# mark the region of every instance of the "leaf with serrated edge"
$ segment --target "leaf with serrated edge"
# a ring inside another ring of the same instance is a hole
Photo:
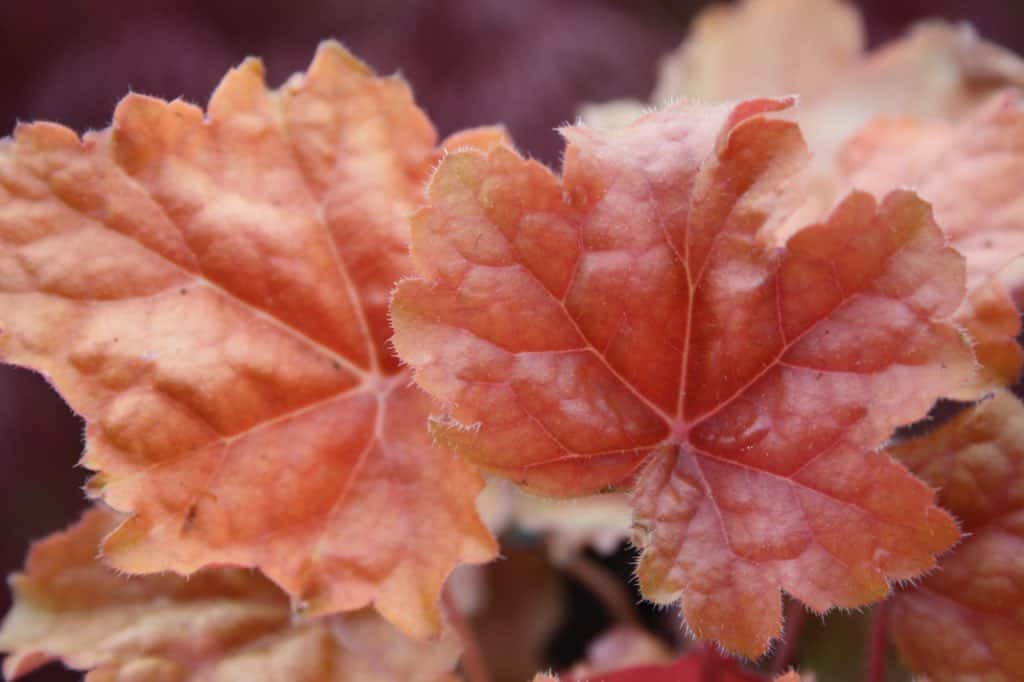
[[[0,145],[0,345],[5,360],[43,372],[88,424],[84,465],[98,472],[89,491],[132,517],[104,542],[103,555],[114,567],[134,574],[170,570],[188,574],[210,563],[259,567],[311,614],[373,606],[405,632],[422,637],[438,629],[438,595],[444,579],[459,562],[481,563],[495,556],[495,542],[476,514],[474,500],[483,483],[474,469],[433,446],[424,426],[430,407],[388,350],[387,300],[395,281],[410,270],[407,220],[438,157],[433,129],[400,78],[378,78],[336,43],[323,43],[307,73],[295,76],[278,91],[267,90],[259,61],[249,60],[223,78],[204,113],[193,105],[130,95],[117,107],[112,128],[82,137],[51,123],[24,125]],[[448,145],[493,144],[503,137],[499,130],[478,130],[454,137]]]
[[[1024,541],[1024,405],[1008,391],[997,392],[992,398],[968,409],[934,431],[894,448],[892,453],[909,468],[939,490],[939,502],[961,520],[966,540],[940,562],[940,570],[896,597],[890,611],[890,627],[901,654],[911,670],[938,682],[969,680],[1007,682],[1024,679]]]
[[[807,154],[795,124],[764,115],[788,106],[788,100],[759,100],[716,106],[678,104],[606,134],[570,127],[562,180],[506,147],[448,155],[429,185],[429,205],[413,218],[413,254],[423,278],[401,282],[392,304],[396,347],[422,387],[447,404],[448,413],[432,422],[437,438],[481,466],[542,493],[570,497],[625,483],[646,463],[631,497],[643,554],[637,571],[644,596],[663,604],[681,599],[686,621],[696,634],[753,658],[764,652],[781,628],[780,588],[817,610],[864,605],[886,595],[889,580],[911,578],[934,566],[934,555],[952,546],[959,534],[951,518],[933,505],[933,492],[878,449],[896,427],[922,418],[938,396],[970,380],[974,361],[966,341],[948,319],[964,295],[963,259],[945,243],[925,204],[909,192],[894,192],[879,204],[862,192],[847,197],[825,222],[801,230],[782,250],[769,247],[758,236],[798,205],[799,187],[789,186]]]
[[[938,221],[954,245],[967,259],[969,288],[979,286],[1003,269],[1011,260],[1024,253],[1024,198],[1018,190],[1024,181],[1024,111],[1016,93],[1006,92],[993,97],[971,115],[956,123],[951,123],[908,116],[876,119],[845,144],[838,160],[845,179],[851,185],[878,194],[894,186],[911,186],[932,203]]]
[[[319,618],[294,618],[288,597],[257,572],[232,568],[204,569],[188,579],[170,575],[124,577],[96,560],[96,546],[118,521],[113,513],[100,508],[89,510],[80,522],[35,544],[30,552],[25,571],[10,578],[16,602],[0,629],[0,650],[10,654],[3,665],[6,679],[15,679],[54,659],[89,673],[89,681],[232,682],[238,680],[278,680],[292,682],[434,682],[450,679],[462,649],[455,631],[445,624],[438,639],[424,642],[409,639],[370,610]]]
[[[979,381],[982,392],[994,385],[1010,385],[1018,379],[1024,359],[1015,338],[1020,332],[1020,317],[1007,289],[1021,289],[1022,282],[1011,276],[1010,262],[1024,255],[1024,200],[1019,189],[1024,181],[1024,112],[1016,94],[1009,92],[995,96],[957,124],[911,117],[877,119],[846,143],[838,160],[845,185],[878,193],[895,186],[911,186],[933,204],[937,220],[955,246],[966,258],[970,294],[956,317],[976,341],[977,355],[985,370]]]

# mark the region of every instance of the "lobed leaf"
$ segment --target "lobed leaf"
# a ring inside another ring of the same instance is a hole
[[[1024,256],[1024,205],[1018,189],[1024,180],[1024,113],[1015,94],[1008,92],[993,98],[971,115],[956,124],[910,117],[877,119],[846,143],[838,161],[846,184],[877,193],[894,186],[912,186],[933,204],[937,219],[955,247],[966,257],[970,296],[956,316],[975,340],[977,353],[986,372],[980,377],[981,389],[1016,383],[1024,358],[1015,337],[1020,333],[1020,316],[1007,288],[1020,288],[1009,266],[1014,259]]]
[[[975,405],[932,432],[891,449],[895,456],[938,490],[939,502],[961,520],[966,540],[940,563],[940,570],[896,597],[891,609],[891,631],[905,661],[912,670],[938,682],[969,680],[1009,681],[1024,678],[1024,578],[1024,438],[1024,405],[1008,391],[1000,391],[988,400]]]
[[[104,536],[116,527],[119,518],[105,509],[93,508],[73,527],[36,543],[30,551],[25,572],[11,577],[16,603],[0,629],[0,651],[8,652],[3,675],[13,680],[56,658],[72,668],[87,671],[90,682],[121,680],[173,682],[210,682],[252,679],[297,682],[381,682],[385,680],[434,682],[451,677],[462,649],[455,631],[445,624],[437,641],[424,642],[408,639],[370,610],[321,618],[294,618],[287,595],[256,572],[229,568],[205,569],[188,579],[169,575],[123,577],[96,560],[96,548]]]
[[[1008,91],[987,101],[984,106],[956,123],[910,117],[878,118],[845,143],[839,160],[844,176],[851,185],[876,193],[894,186],[912,186],[932,203],[937,219],[956,247],[967,258],[969,287],[974,288],[998,273],[1013,259],[1024,254],[1024,201],[1017,190],[1024,179],[1024,112],[1015,93]]]
[[[934,556],[953,545],[959,534],[951,518],[933,505],[932,491],[878,449],[896,427],[921,418],[938,397],[970,380],[974,359],[950,317],[963,297],[963,263],[932,221],[929,207],[909,192],[894,192],[879,204],[863,192],[852,194],[822,223],[805,228],[778,250],[762,237],[799,205],[793,179],[806,155],[796,124],[766,116],[790,104],[782,99],[716,105],[677,104],[613,132],[570,127],[562,179],[507,148],[453,153],[442,162],[429,187],[429,203],[413,219],[413,253],[422,276],[399,284],[392,305],[396,349],[414,369],[417,383],[448,406],[432,426],[438,440],[487,469],[547,495],[572,496],[627,484],[642,470],[631,494],[642,557],[637,571],[644,596],[663,604],[681,599],[686,622],[696,633],[752,658],[763,653],[781,629],[781,589],[817,610],[864,605],[886,595],[889,580],[909,579],[934,566]]]
[[[324,43],[306,74],[293,76],[279,91],[267,90],[259,62],[251,59],[225,76],[204,113],[193,105],[130,95],[118,106],[110,129],[82,137],[51,123],[24,125],[0,145],[0,345],[5,360],[43,372],[88,424],[84,465],[97,472],[89,492],[132,516],[104,542],[104,558],[123,572],[193,572],[211,563],[258,567],[311,614],[358,609],[371,603],[402,630],[419,637],[437,631],[440,584],[457,563],[489,561],[496,544],[476,514],[474,500],[483,483],[475,469],[433,446],[423,425],[431,407],[388,351],[387,301],[394,282],[410,270],[407,216],[438,157],[434,131],[400,78],[379,79],[336,43]],[[451,147],[495,144],[502,132],[482,129],[452,138]]]

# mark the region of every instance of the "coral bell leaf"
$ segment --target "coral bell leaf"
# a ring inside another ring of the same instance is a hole
[[[434,447],[424,425],[430,405],[388,351],[387,301],[395,281],[409,271],[408,217],[438,157],[434,131],[401,79],[376,77],[337,44],[324,43],[306,75],[296,75],[277,92],[266,89],[260,64],[251,59],[224,77],[205,114],[195,106],[131,95],[118,106],[111,129],[82,137],[54,124],[24,125],[0,145],[0,346],[6,360],[42,371],[88,424],[84,465],[97,472],[90,491],[132,517],[104,542],[103,554],[115,568],[135,574],[169,570],[188,574],[210,563],[257,566],[312,614],[355,609],[371,603],[408,634],[426,635],[437,630],[440,585],[457,563],[488,561],[497,549],[474,507],[483,480],[471,466]],[[501,131],[482,130],[459,135],[450,145],[494,144]]]
[[[652,101],[657,106],[683,97],[712,102],[760,96],[798,94],[802,105],[788,113],[799,121],[820,166],[828,167],[842,143],[876,115],[912,115],[938,119],[954,119],[973,109],[995,91],[1008,85],[1024,85],[1024,62],[1013,53],[978,37],[968,25],[955,25],[938,20],[920,21],[906,35],[867,52],[862,19],[853,3],[830,0],[747,0],[710,5],[697,16],[684,43],[663,61]],[[581,112],[586,122],[603,127],[616,126],[639,116],[645,105],[631,99],[586,106]]]
[[[448,412],[432,422],[436,438],[482,466],[542,493],[570,497],[625,484],[645,465],[631,495],[642,558],[637,571],[644,596],[664,604],[681,598],[686,621],[698,636],[717,640],[732,651],[757,658],[781,630],[781,588],[818,610],[867,604],[887,594],[889,580],[909,579],[932,567],[936,556],[960,536],[952,518],[933,505],[933,492],[878,449],[896,427],[923,417],[938,396],[971,379],[974,361],[969,345],[949,319],[964,295],[964,259],[946,245],[927,205],[910,192],[894,192],[879,203],[863,192],[850,195],[824,222],[804,228],[781,249],[759,237],[798,206],[800,170],[807,154],[796,124],[768,115],[791,104],[785,99],[712,106],[680,103],[609,133],[570,127],[562,179],[505,147],[453,153],[442,162],[429,188],[429,204],[414,217],[413,254],[423,278],[402,281],[391,304],[399,355],[414,367],[417,383],[445,403]]]
[[[117,525],[116,515],[99,508],[88,511],[80,522],[35,544],[30,552],[25,572],[11,577],[16,603],[0,630],[0,650],[10,653],[3,666],[6,679],[15,679],[56,658],[73,668],[90,671],[88,680],[125,680],[181,682],[226,682],[238,680],[287,680],[291,682],[377,682],[384,680],[432,682],[449,678],[462,649],[453,628],[445,625],[438,640],[423,642],[407,638],[370,610],[319,618],[293,618],[288,596],[257,572],[230,568],[207,568],[188,579],[171,575],[130,577],[118,575],[96,559],[96,546]]]
[[[911,670],[938,682],[961,680],[989,680],[999,682],[1024,679],[1024,551],[1024,405],[1008,391],[1001,391],[930,433],[894,448],[892,453],[918,475],[939,489],[939,502],[961,519],[967,539],[940,563],[940,570],[895,598],[891,613],[891,628],[900,651]]]
[[[1008,91],[991,98],[969,116],[956,124],[913,117],[878,118],[845,143],[839,158],[839,164],[848,182],[857,188],[879,193],[894,186],[912,186],[932,203],[938,222],[967,261],[969,287],[973,288],[997,273],[1014,258],[1024,255],[1024,199],[1019,190],[1024,181],[1024,110],[1016,93]]]
[[[700,11],[689,28],[687,39],[662,62],[654,100],[661,103],[682,96],[715,102],[747,97],[755,93],[776,95],[796,93],[805,98],[836,87],[836,75],[856,67],[862,59],[865,41],[861,17],[854,6],[839,0],[745,0],[740,2],[714,4]],[[758,49],[736,49],[741,45]]]
[[[1024,256],[1024,200],[1019,189],[1024,181],[1024,113],[1016,93],[1006,92],[995,96],[958,124],[908,117],[876,119],[846,143],[838,161],[846,183],[876,193],[898,185],[912,186],[933,204],[937,220],[967,261],[969,296],[956,316],[975,341],[977,355],[984,369],[977,382],[983,391],[994,385],[1008,385],[1016,382],[1024,359],[1015,338],[1020,332],[1020,318],[1009,292],[1024,290],[1024,284],[1009,266],[1013,259]]]

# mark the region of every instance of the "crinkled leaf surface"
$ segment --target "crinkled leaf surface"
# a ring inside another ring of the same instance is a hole
[[[979,286],[1001,270],[1013,259],[1024,254],[1024,198],[1019,190],[1024,181],[1024,111],[1015,93],[1008,92],[993,97],[971,115],[955,123],[911,117],[881,118],[874,121],[846,143],[840,157],[841,170],[850,185],[878,194],[896,186],[911,186],[932,204],[937,220],[954,245],[967,259],[969,288]]]
[[[188,578],[169,575],[124,577],[99,562],[96,557],[97,544],[118,524],[115,515],[105,509],[92,509],[76,525],[37,543],[30,552],[25,571],[10,578],[17,602],[0,630],[0,650],[10,653],[3,666],[6,679],[14,679],[55,658],[75,669],[89,671],[89,681],[132,680],[138,682],[234,682],[238,680],[271,680],[283,682],[432,682],[450,678],[460,653],[459,639],[446,625],[437,640],[423,642],[407,638],[371,610],[319,618],[294,618],[288,596],[257,572],[232,568],[206,569]]]
[[[83,137],[54,124],[24,125],[0,145],[0,346],[6,360],[42,371],[88,424],[84,465],[98,472],[90,491],[132,517],[106,540],[103,552],[109,563],[132,574],[168,570],[189,573],[214,562],[258,567],[314,614],[353,609],[372,603],[390,620],[414,636],[436,631],[438,593],[445,576],[461,561],[482,562],[495,555],[494,541],[477,516],[474,500],[483,483],[473,468],[433,447],[424,425],[430,406],[386,348],[388,295],[395,281],[409,269],[407,218],[437,157],[434,131],[400,78],[379,79],[335,43],[324,43],[306,75],[297,75],[276,92],[266,89],[260,64],[252,59],[228,74],[212,97],[206,116],[195,106],[131,95],[118,106],[111,129]],[[474,131],[450,144],[494,143],[500,131]]]
[[[1012,385],[1021,372],[1022,354],[1016,338],[1020,331],[1019,315],[1006,287],[1020,287],[1009,274],[1008,264],[1024,254],[1024,200],[1019,189],[1024,181],[1024,113],[1015,94],[1005,93],[993,98],[970,116],[955,124],[912,117],[876,119],[847,143],[839,159],[844,184],[877,193],[896,186],[911,186],[932,203],[936,218],[956,248],[966,257],[970,295],[956,316],[976,341],[977,356],[986,369],[979,382],[983,389],[993,384]]]
[[[898,459],[939,490],[939,502],[960,519],[967,539],[940,562],[940,570],[896,597],[891,614],[891,632],[909,668],[938,682],[969,680],[1009,681],[1024,679],[1024,489],[1024,405],[1009,392],[1004,391],[962,413],[938,429],[892,450]]]
[[[1002,280],[997,276],[979,285],[970,291],[955,316],[956,321],[962,326],[971,338],[980,366],[974,382],[963,391],[951,393],[948,397],[972,400],[985,395],[995,388],[1014,384],[1020,378],[1024,355],[1017,339],[1021,331],[1021,320],[1019,311]]]
[[[959,537],[951,518],[933,505],[933,492],[878,449],[895,427],[921,418],[939,395],[969,379],[974,359],[957,329],[946,320],[963,297],[963,263],[931,220],[929,207],[907,191],[891,194],[878,205],[868,194],[851,194],[824,223],[802,229],[782,250],[768,246],[759,236],[794,208],[787,186],[806,155],[796,124],[766,116],[788,102],[761,100],[717,106],[676,105],[614,132],[570,128],[562,179],[504,147],[448,155],[428,189],[430,205],[414,217],[413,252],[423,278],[402,282],[391,305],[399,355],[416,369],[416,382],[448,405],[448,413],[432,424],[437,438],[484,467],[537,491],[566,497],[624,484],[646,463],[633,492],[641,587],[646,597],[664,603],[681,599],[686,621],[700,637],[716,639],[732,650],[756,658],[780,632],[780,588],[817,610],[865,604],[886,595],[889,580],[910,578],[933,566],[935,556]]]

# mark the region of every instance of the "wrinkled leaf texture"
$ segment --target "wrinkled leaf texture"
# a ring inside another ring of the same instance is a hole
[[[904,36],[868,52],[861,18],[854,5],[836,0],[748,0],[711,6],[698,15],[682,45],[664,60],[652,100],[656,105],[684,97],[714,102],[737,98],[797,93],[802,103],[786,114],[799,122],[814,154],[804,207],[778,229],[780,239],[825,213],[852,188],[875,192],[878,197],[896,187],[909,186],[935,206],[937,221],[967,258],[970,294],[955,318],[971,334],[982,369],[974,382],[946,396],[969,401],[1020,376],[1022,356],[1016,337],[1020,331],[1020,317],[1005,285],[1021,290],[1023,265],[995,275],[1009,260],[1023,253],[1024,218],[1018,192],[1024,159],[1019,109],[1005,89],[1024,85],[1024,62],[1017,55],[978,37],[970,27],[933,20],[918,23]],[[621,125],[641,115],[645,105],[631,100],[584,106],[583,120],[602,127]]]
[[[96,558],[96,546],[120,521],[109,509],[93,508],[74,526],[36,543],[30,551],[25,572],[11,577],[16,603],[0,630],[0,650],[10,653],[4,663],[4,676],[12,681],[55,658],[74,669],[86,671],[89,682],[124,680],[175,682],[234,682],[240,680],[276,680],[292,682],[438,682],[451,679],[462,648],[458,637],[445,621],[439,639],[423,642],[407,638],[370,609],[318,618],[294,618],[288,596],[256,571],[232,568],[207,568],[188,578],[170,575],[124,577],[105,566]]]
[[[969,296],[956,316],[972,336],[983,372],[979,382],[981,388],[1015,383],[1021,372],[1022,352],[1015,338],[1020,332],[1020,317],[1009,292],[1023,288],[1020,275],[1011,265],[1013,260],[1024,255],[1024,201],[1019,190],[1024,182],[1024,115],[1017,92],[1008,91],[989,100],[970,115],[955,123],[911,117],[877,118],[846,143],[838,161],[847,184],[876,193],[894,186],[912,186],[933,204],[936,217],[953,244],[967,259]]]
[[[378,78],[336,43],[323,43],[307,73],[295,76],[277,91],[267,90],[259,61],[249,60],[226,75],[204,112],[191,104],[130,95],[118,105],[111,128],[82,137],[53,123],[22,125],[0,144],[0,345],[5,360],[41,371],[88,423],[84,465],[97,472],[89,492],[131,517],[102,544],[107,562],[129,574],[172,570],[187,575],[211,563],[257,567],[294,597],[300,612],[326,613],[372,605],[406,633],[422,637],[438,631],[438,594],[445,578],[459,562],[483,562],[495,556],[495,542],[476,514],[475,498],[483,483],[475,469],[433,446],[424,423],[431,407],[388,350],[387,299],[395,281],[409,271],[408,218],[439,155],[434,130],[400,78]],[[496,143],[502,131],[481,129],[448,140],[450,146]]]
[[[428,190],[430,203],[413,218],[413,254],[422,277],[400,283],[392,304],[396,347],[422,387],[447,404],[447,413],[432,421],[436,438],[482,466],[541,493],[570,497],[634,482],[632,498],[641,557],[637,573],[644,596],[662,604],[681,599],[686,622],[695,633],[752,658],[761,655],[781,630],[781,589],[818,611],[863,605],[886,596],[890,580],[910,579],[934,566],[934,556],[953,545],[959,534],[950,516],[933,505],[933,492],[878,449],[897,426],[922,418],[937,397],[971,379],[974,359],[964,338],[949,320],[964,294],[963,259],[945,244],[927,205],[907,191],[892,193],[879,203],[863,192],[851,194],[823,223],[806,227],[779,250],[761,238],[799,204],[797,177],[807,154],[796,124],[768,115],[790,105],[789,100],[756,100],[715,106],[679,103],[613,132],[570,127],[562,178],[506,148],[452,153],[442,162]]]
[[[1024,679],[1024,499],[1024,405],[1009,391],[1001,391],[930,433],[896,447],[892,454],[939,491],[939,502],[961,520],[966,539],[940,563],[940,570],[895,598],[890,616],[891,630],[900,651],[911,670],[938,682],[981,679],[1002,682]]]

